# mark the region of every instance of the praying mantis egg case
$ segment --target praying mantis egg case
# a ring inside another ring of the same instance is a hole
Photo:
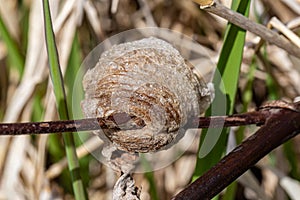
[[[82,110],[86,117],[98,117],[105,118],[107,122],[113,126],[117,125],[121,131],[103,130],[107,138],[98,132],[99,136],[105,140],[109,139],[118,149],[129,152],[153,152],[168,148],[172,143],[180,138],[180,130],[187,122],[190,119],[197,116],[205,111],[211,101],[211,91],[203,81],[195,75],[177,50],[170,44],[160,39],[152,37],[116,45],[103,53],[95,67],[87,71],[83,80],[83,85],[85,92],[85,98],[81,103]],[[133,127],[143,127],[140,129],[128,130]]]

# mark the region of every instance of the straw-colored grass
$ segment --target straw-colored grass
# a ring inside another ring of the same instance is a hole
[[[223,45],[226,26],[225,20],[202,11],[191,1],[166,1],[158,0],[116,1],[78,1],[74,0],[64,1],[49,1],[50,5],[53,25],[62,73],[66,78],[67,100],[72,90],[72,76],[68,77],[67,73],[75,75],[81,61],[98,43],[111,36],[128,29],[155,26],[166,28],[181,32],[193,38],[208,49],[214,62],[217,62]],[[4,122],[13,122],[58,120],[58,113],[49,74],[45,39],[42,1],[6,1],[0,0],[0,16],[10,37],[5,37],[2,27],[0,31],[0,118]],[[62,135],[41,135],[37,136],[0,137],[0,199],[74,199],[64,149]],[[238,93],[230,98],[235,100],[231,111],[237,113],[253,109],[267,100],[276,98],[291,101],[300,94],[300,60],[290,55],[284,50],[260,40],[257,36],[247,32],[240,66],[237,86],[232,88]],[[232,195],[237,199],[245,197],[255,199],[259,197],[266,199],[285,199],[297,197],[299,189],[290,190],[299,187],[300,175],[300,139],[297,137],[290,142],[275,150],[257,164],[258,172],[248,173],[238,180],[237,192]],[[141,174],[134,175],[136,185],[142,188],[141,199],[153,199],[156,195],[160,199],[169,199],[186,186],[192,178],[196,163],[200,134],[198,134],[190,150],[169,166],[156,171],[149,175]],[[280,33],[294,44],[298,44],[300,32],[300,15],[299,10],[300,2],[296,0],[252,0],[249,15],[250,20],[267,25],[272,16],[276,16],[278,20],[271,21],[272,28]],[[77,142],[77,152],[80,159],[80,171],[90,199],[110,199],[113,186],[119,175],[97,161]],[[238,133],[245,137],[254,132],[257,127],[249,126]],[[90,140],[85,145],[95,148],[99,145]],[[228,146],[234,145],[236,141],[234,137],[228,139]],[[229,7],[232,1],[220,1]],[[237,129],[231,129],[233,137]]]

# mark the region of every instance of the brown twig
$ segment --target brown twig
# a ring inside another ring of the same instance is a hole
[[[227,20],[231,23],[236,25],[259,36],[263,39],[270,43],[275,45],[285,50],[292,55],[296,56],[296,57],[300,58],[300,48],[297,47],[290,42],[286,39],[283,38],[277,33],[260,24],[258,24],[250,20],[241,14],[229,9],[221,4],[220,4],[216,2],[210,6],[206,6],[202,7],[204,10],[219,16]],[[196,3],[200,3],[198,2],[196,1]]]
[[[41,122],[14,123],[0,123],[0,135],[12,135],[35,134],[59,133],[63,132],[86,131],[90,130],[109,129],[107,128],[113,129],[120,130],[116,124],[122,125],[122,121],[125,122],[129,120],[126,118],[122,119],[119,117],[116,123],[113,118],[109,121],[105,119],[99,118],[91,118],[76,120],[55,121]],[[240,126],[254,124],[260,125],[264,123],[267,118],[269,114],[268,112],[259,111],[251,112],[229,116],[223,116],[201,117],[191,121],[187,127],[193,127],[198,126],[198,128],[215,128],[235,126]],[[142,125],[138,127],[131,127],[131,129],[138,129],[144,127]]]
[[[0,135],[13,135],[36,134],[59,133],[63,132],[86,131],[96,130],[103,129],[111,129],[120,130],[120,128],[118,127],[132,119],[136,121],[139,126],[131,127],[127,129],[139,129],[145,126],[142,121],[138,121],[134,116],[129,116],[125,113],[120,113],[111,118],[107,119],[99,118],[91,118],[75,120],[64,120],[58,121],[38,122],[16,123],[0,123]],[[219,116],[203,117],[197,118],[189,122],[185,127],[212,128],[217,128],[249,125],[253,124],[260,125],[264,124],[266,120],[273,114],[269,112],[268,109],[261,109],[256,111],[239,114],[237,114],[230,116]],[[264,106],[263,108],[276,107],[280,108],[284,108],[292,110],[296,110],[293,105],[282,101],[273,101]]]
[[[219,193],[233,181],[235,180],[257,162],[271,151],[299,133],[300,131],[300,106],[299,102],[292,107],[279,104],[272,106],[263,107],[261,110],[270,114],[265,123],[255,134],[246,139],[243,143],[238,146],[229,154],[202,176],[173,198],[174,200],[199,199],[210,199]]]
[[[193,121],[193,124],[198,124],[198,128],[220,128],[225,127],[242,126],[249,125],[253,124],[260,125],[264,124],[266,120],[269,116],[269,112],[259,111],[252,111],[254,112],[249,112],[241,114],[237,114],[230,116],[221,116],[201,117]]]
[[[86,131],[104,129],[114,129],[118,130],[117,126],[111,126],[111,121],[105,120],[101,118],[86,118],[88,119],[70,120],[51,121],[43,122],[36,122],[14,123],[0,123],[0,135],[13,135],[36,134],[41,134],[58,133],[67,132]],[[112,121],[113,123],[117,123],[116,121]],[[140,128],[138,127],[132,127],[135,128]]]

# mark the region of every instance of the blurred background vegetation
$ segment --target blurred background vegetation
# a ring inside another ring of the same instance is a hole
[[[104,39],[128,29],[158,26],[181,32],[197,41],[210,51],[213,59],[217,64],[223,44],[227,22],[200,10],[196,4],[191,1],[171,0],[115,0],[81,1],[71,0],[67,1],[53,0],[50,4],[58,51],[65,82],[69,106],[71,111],[72,91],[77,72],[85,56]],[[0,1],[0,119],[4,122],[16,122],[54,120],[58,119],[49,73],[44,34],[42,5],[41,1],[6,1]],[[74,199],[69,172],[66,170],[67,164],[61,135],[0,137],[0,199]],[[263,43],[253,34],[247,32],[243,48],[238,52],[242,55],[238,83],[230,87],[237,89],[232,112],[237,113],[253,110],[267,100],[280,99],[292,102],[300,93],[300,60],[289,55],[283,50],[271,45]],[[300,167],[300,137],[298,136],[271,153],[237,181],[235,188],[230,196],[226,191],[220,195],[220,199],[287,199],[299,196]],[[190,149],[178,160],[166,168],[150,173],[134,175],[136,185],[142,188],[141,199],[169,199],[187,185],[192,178],[196,164],[198,145],[200,137],[199,135]],[[299,36],[300,32],[300,0],[252,0],[249,13],[250,19],[270,27],[279,33],[284,32],[274,23],[269,23],[274,16],[286,27]],[[113,187],[118,175],[80,148],[81,142],[76,133],[74,135],[80,158],[80,171],[90,199],[110,199]],[[231,136],[237,136],[228,139],[228,148],[254,132],[258,127],[249,126],[230,129]],[[231,0],[222,0],[223,5],[231,7]]]

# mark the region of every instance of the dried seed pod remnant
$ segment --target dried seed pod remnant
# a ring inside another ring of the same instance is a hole
[[[135,41],[116,45],[103,53],[95,67],[91,69],[85,74],[83,82],[85,93],[85,98],[81,103],[83,111],[86,117],[103,117],[112,123],[116,123],[122,129],[116,132],[110,131],[103,131],[110,141],[117,145],[118,149],[130,152],[152,152],[167,148],[169,144],[179,140],[182,136],[183,132],[182,128],[192,116],[194,117],[205,111],[211,101],[211,91],[204,82],[195,75],[185,62],[184,59],[176,49],[170,44],[162,40],[152,37]],[[141,126],[145,126],[138,130],[127,130],[133,126]]]

